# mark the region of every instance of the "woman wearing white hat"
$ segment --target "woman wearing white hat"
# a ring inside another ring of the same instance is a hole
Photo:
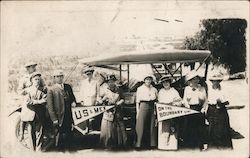
[[[208,107],[207,116],[209,123],[209,137],[208,148],[220,148],[218,149],[225,148],[233,148],[232,143],[230,132],[230,127],[229,118],[225,105],[229,104],[222,92],[220,83],[223,79],[223,75],[215,75],[211,77],[208,79],[212,82],[212,86],[208,88]]]
[[[157,144],[156,143],[156,135],[155,118],[155,114],[154,103],[156,102],[157,98],[157,94],[158,92],[156,88],[152,86],[153,78],[150,74],[144,78],[144,84],[140,86],[137,90],[136,95],[136,119],[137,117],[136,124],[136,130],[137,138],[135,146],[138,149],[146,146],[152,148],[155,148]],[[149,145],[147,146],[145,142],[149,142]],[[149,141],[145,140],[149,138]]]
[[[201,86],[200,82],[200,78],[199,74],[195,71],[193,71],[187,75],[186,78],[189,84],[185,89],[184,91],[183,102],[185,107],[201,112],[201,113],[189,115],[190,116],[186,116],[186,130],[183,137],[184,137],[184,144],[189,147],[194,148],[198,148],[202,149],[206,148],[204,140],[205,122],[205,118],[204,114],[200,114],[205,112],[207,108],[207,94],[205,88]]]
[[[172,119],[168,120],[166,120],[159,122],[159,129],[158,133],[159,133],[158,147],[159,149],[172,150],[177,150],[178,146],[178,127],[176,120]],[[164,76],[160,78],[160,81],[163,86],[162,90],[161,88],[158,95],[158,102],[161,103],[173,106],[181,106],[182,104],[182,100],[177,90],[172,87],[171,88],[172,79],[167,76]]]

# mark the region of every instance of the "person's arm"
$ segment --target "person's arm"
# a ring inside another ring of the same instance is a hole
[[[24,78],[21,78],[18,85],[17,92],[19,95],[23,95],[27,94],[25,91],[24,82]]]
[[[47,108],[51,119],[54,124],[55,124],[57,123],[58,125],[58,119],[56,115],[55,109],[54,107],[54,103],[53,92],[50,88],[48,91],[47,98]]]
[[[71,102],[76,102],[76,99],[71,86],[68,84],[67,85],[69,93],[69,95]]]
[[[138,118],[139,111],[140,107],[140,103],[141,99],[140,93],[141,93],[139,88],[138,87],[136,94],[136,118]]]
[[[187,97],[188,89],[186,88],[188,88],[187,86],[184,90],[183,103],[186,108],[190,108],[189,104],[187,100],[188,98]]]
[[[80,105],[84,105],[84,99],[83,101],[84,95],[84,81],[81,81],[80,86],[79,95],[79,99],[81,100],[77,100],[82,104]]]
[[[208,109],[208,100],[207,93],[204,87],[203,91],[202,95],[204,95],[202,97],[204,100],[202,107],[201,112],[206,114]]]
[[[100,86],[98,82],[96,80],[96,100],[100,100],[101,96],[100,98]]]
[[[181,106],[182,104],[182,100],[178,92],[176,92],[178,91],[174,89],[173,93],[174,97],[173,104],[176,106]]]
[[[47,94],[44,94],[43,92],[42,97],[41,99],[34,99],[33,101],[33,105],[40,105],[46,103],[47,99]]]

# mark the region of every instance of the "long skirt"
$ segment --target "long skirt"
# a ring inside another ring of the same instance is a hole
[[[202,148],[204,143],[205,143],[205,122],[205,117],[203,114],[199,113],[195,114],[193,114],[186,116],[185,123],[185,127],[184,127],[186,130],[184,134],[184,146],[190,148]],[[192,110],[201,111],[202,107],[201,105],[191,105],[190,107]]]
[[[105,120],[107,119],[102,119],[101,126],[100,143],[101,146],[107,148],[119,148],[126,147],[127,141],[127,137],[125,129],[125,126],[122,120],[118,120],[114,119],[113,121]]]
[[[137,133],[136,147],[156,147],[157,145],[156,132],[157,130],[155,126],[155,117],[156,119],[154,112],[154,102],[141,102],[138,116],[136,124],[136,135]]]
[[[168,119],[170,120],[166,120],[159,122],[158,127],[158,147],[159,149],[168,150],[177,150],[178,148],[178,127],[176,119]]]
[[[230,132],[230,128],[229,117],[226,109],[225,106],[219,107],[221,108],[216,108],[216,105],[209,105],[207,115],[209,123],[209,131],[208,129],[209,136],[209,140],[208,147],[211,148],[228,148],[233,149],[231,136]]]

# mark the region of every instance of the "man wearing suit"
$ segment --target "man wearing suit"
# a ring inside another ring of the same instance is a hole
[[[71,86],[68,84],[63,83],[64,76],[63,71],[59,70],[54,72],[53,78],[55,83],[48,91],[47,98],[47,106],[49,113],[51,119],[53,124],[54,130],[55,140],[55,144],[60,150],[60,148],[64,148],[68,145],[69,145],[72,138],[72,127],[73,121],[72,117],[71,108],[72,106],[76,106],[76,100],[72,90]]]

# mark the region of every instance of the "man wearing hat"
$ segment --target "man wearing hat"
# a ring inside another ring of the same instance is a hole
[[[44,126],[45,120],[44,122],[45,114],[46,94],[44,93],[42,88],[40,86],[41,73],[35,72],[30,77],[31,86],[27,88],[24,90],[26,94],[25,97],[25,102],[23,106],[22,107],[21,115],[20,130],[20,136],[21,134],[20,140],[24,140],[24,132],[25,126],[27,126],[29,139],[30,141],[31,148],[34,150],[39,150],[41,146],[43,141],[44,130]],[[39,137],[35,134],[37,130],[37,127],[42,127],[39,129],[40,135]]]
[[[30,62],[26,64],[25,67],[27,71],[27,74],[26,74],[20,79],[19,84],[17,89],[18,93],[18,94],[23,95],[25,95],[25,90],[23,89],[30,87],[31,85],[30,76],[31,78],[32,74],[36,72],[36,68],[37,64],[34,62]],[[46,90],[45,85],[45,83],[43,79],[41,77],[40,85],[43,89],[44,87],[44,90]]]
[[[47,101],[47,106],[50,117],[53,123],[55,135],[56,137],[55,141],[55,145],[62,149],[68,145],[70,145],[70,144],[72,137],[72,128],[73,122],[71,108],[72,106],[76,106],[76,100],[72,90],[71,86],[68,84],[63,83],[64,75],[63,71],[59,70],[58,70],[54,72],[53,77],[55,84],[48,90]]]
[[[136,94],[136,119],[137,117],[136,124],[136,130],[137,138],[135,147],[139,149],[143,147],[155,148],[157,144],[156,143],[156,135],[155,120],[155,116],[154,111],[155,113],[154,104],[157,99],[157,95],[158,91],[157,90],[152,84],[153,80],[153,76],[149,75],[147,75],[144,79],[144,84],[139,87],[138,88]],[[150,142],[147,145],[146,142]]]
[[[100,90],[100,85],[99,85],[97,80],[93,78],[94,69],[92,66],[88,66],[84,68],[82,72],[86,78],[87,79],[82,80],[81,85],[79,96],[81,103],[84,106],[92,106],[96,105],[97,100],[99,100]],[[92,128],[99,130],[99,128],[101,121],[101,115],[99,115],[93,119],[95,120],[91,119],[92,123],[92,125],[91,123]],[[87,127],[85,128],[85,132],[88,132],[89,128]],[[85,126],[88,126],[90,122],[86,121],[86,125]]]

